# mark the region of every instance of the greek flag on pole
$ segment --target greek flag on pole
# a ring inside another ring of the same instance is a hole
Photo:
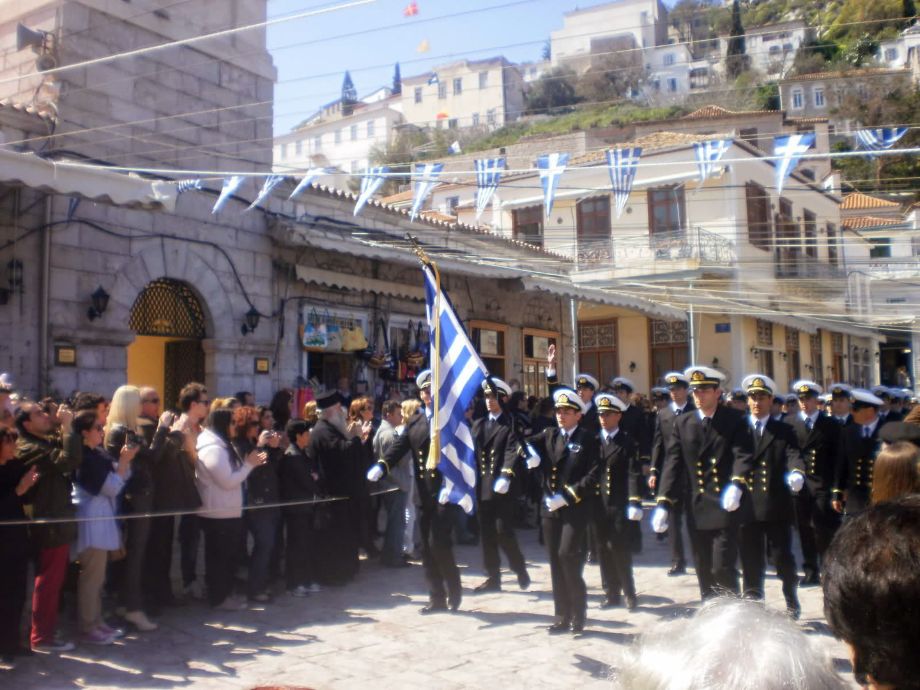
[[[211,213],[216,214],[220,212],[233,194],[235,194],[246,180],[246,176],[233,176],[224,179],[222,189],[219,196],[212,209]]]
[[[426,305],[429,328],[432,340],[430,352],[438,357],[438,364],[432,363],[432,376],[436,370],[438,380],[431,383],[437,386],[439,408],[437,418],[439,427],[431,431],[440,435],[440,453],[438,467],[444,479],[443,491],[447,493],[447,501],[460,505],[468,515],[474,512],[477,471],[471,428],[465,420],[465,412],[489,372],[473,347],[446,294],[442,290],[440,300],[437,299],[438,286],[432,269],[426,265],[422,267],[425,277]],[[435,317],[438,322],[439,336],[439,347],[434,347]],[[436,304],[439,308],[435,316]]]
[[[177,196],[193,189],[197,190],[201,190],[202,183],[201,179],[187,179],[176,182],[176,192]]]
[[[328,173],[327,168],[310,168],[297,185],[289,197],[289,199],[292,199],[298,195],[319,177],[324,174]]]
[[[731,145],[732,140],[727,139],[725,140],[711,140],[702,142],[698,142],[694,144],[696,159],[700,175],[700,186],[710,176],[716,163],[720,160]]]
[[[353,212],[353,216],[357,216],[369,200],[385,181],[385,175],[389,172],[389,168],[385,166],[367,168],[362,178],[361,183],[360,193]]]
[[[478,221],[481,215],[490,202],[499,184],[502,171],[505,167],[505,158],[494,158],[492,159],[478,159],[474,161],[477,181],[476,212],[476,220]]]
[[[607,150],[607,163],[615,200],[616,216],[620,217],[628,201],[641,155],[642,151],[641,147],[634,147],[630,148]]]
[[[285,176],[281,175],[268,175],[261,189],[256,198],[246,210],[247,211],[254,209],[262,203],[271,193],[273,189],[285,179]]]
[[[774,162],[777,193],[781,193],[785,181],[797,165],[802,155],[815,143],[815,133],[805,133],[774,137],[774,156],[779,157]]]
[[[907,133],[908,127],[897,127],[895,128],[879,128],[859,129],[856,133],[857,140],[863,149],[870,152],[875,151],[888,150],[900,139]]]
[[[556,191],[560,179],[565,170],[570,155],[566,153],[552,153],[540,156],[537,161],[537,165],[539,172],[544,194],[544,199],[545,217],[548,218],[551,212]]]
[[[429,163],[427,164],[416,164],[413,176],[414,190],[414,196],[413,203],[410,214],[410,220],[415,220],[423,202],[438,183],[438,179],[442,171],[443,167],[443,163]]]

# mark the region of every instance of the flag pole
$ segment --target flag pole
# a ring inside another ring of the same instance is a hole
[[[406,238],[412,244],[414,253],[423,265],[431,269],[434,275],[436,288],[435,297],[432,313],[433,325],[429,322],[429,328],[434,328],[434,336],[430,356],[432,375],[431,387],[433,407],[429,454],[426,467],[430,472],[437,468],[440,457],[440,432],[439,419],[440,397],[439,393],[440,385],[440,317],[441,297],[440,276],[436,264],[429,258],[415,238],[407,233]]]

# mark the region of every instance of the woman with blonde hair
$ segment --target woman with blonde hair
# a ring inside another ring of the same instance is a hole
[[[402,426],[405,426],[418,411],[421,405],[421,400],[415,398],[404,400],[401,405],[402,413]]]
[[[303,407],[302,414],[303,421],[306,421],[312,425],[315,425],[318,420],[317,404],[315,400],[311,400],[306,402]]]
[[[132,463],[130,476],[126,481],[122,496],[122,514],[149,513],[154,508],[153,485],[153,468],[159,459],[169,428],[169,419],[165,414],[161,417],[151,446],[147,447],[138,424],[141,408],[141,397],[139,387],[125,385],[116,389],[111,401],[105,429],[105,449],[113,457],[119,457],[122,448],[138,449]],[[151,631],[157,629],[157,625],[149,620],[144,612],[146,593],[143,586],[145,559],[150,532],[151,522],[149,518],[128,519],[123,526],[125,541],[125,555],[119,592],[121,606],[124,610],[123,619],[140,631]]]
[[[912,443],[905,441],[900,441],[886,446],[877,456],[873,468],[874,477],[872,482],[871,499],[871,504],[895,500],[907,494],[920,493],[920,449]]]

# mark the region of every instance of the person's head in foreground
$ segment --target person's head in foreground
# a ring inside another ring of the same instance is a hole
[[[920,688],[920,551],[920,495],[911,495],[894,501],[878,503],[844,523],[827,552],[823,582],[825,616],[833,632],[850,647],[854,673],[857,681],[875,690],[915,690]]]
[[[675,619],[661,624],[640,638],[622,668],[614,675],[616,687],[622,690],[842,690],[845,686],[833,669],[829,658],[814,646],[811,640],[795,623],[782,613],[765,608],[763,603],[729,597],[718,597],[704,604],[692,617]]]

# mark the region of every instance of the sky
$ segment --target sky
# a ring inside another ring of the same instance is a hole
[[[433,66],[462,59],[480,59],[501,55],[514,62],[539,60],[550,32],[561,27],[563,12],[603,4],[609,0],[428,0],[416,0],[419,11],[415,17],[403,17],[403,10],[412,0],[375,0],[369,4],[278,24],[268,28],[268,45],[278,72],[275,94],[274,130],[276,135],[286,133],[321,106],[340,97],[344,71],[349,70],[358,93],[362,97],[380,87],[391,85],[396,61],[400,63],[402,76],[406,77],[429,71]],[[325,7],[333,7],[356,0],[268,0],[269,19]],[[431,49],[421,54],[416,48],[425,40]]]

